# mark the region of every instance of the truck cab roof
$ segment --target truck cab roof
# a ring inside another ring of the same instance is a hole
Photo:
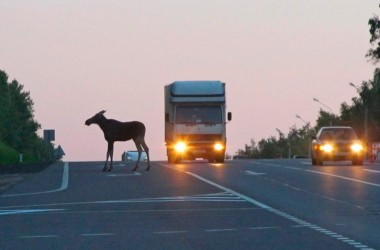
[[[203,97],[213,97],[224,96],[225,92],[225,84],[220,81],[176,81],[171,84],[171,95],[174,97],[196,97],[194,96]]]

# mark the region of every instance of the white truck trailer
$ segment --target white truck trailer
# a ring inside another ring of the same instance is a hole
[[[177,81],[165,86],[165,140],[167,151],[168,163],[177,163],[182,160],[194,160],[199,158],[208,159],[209,162],[224,162],[226,146],[226,123],[231,120],[232,116],[230,112],[226,113],[226,104],[225,83],[218,81]]]

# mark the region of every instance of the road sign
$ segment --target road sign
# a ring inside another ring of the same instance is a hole
[[[55,141],[55,130],[51,129],[46,129],[48,130],[44,130],[44,140],[47,141]]]

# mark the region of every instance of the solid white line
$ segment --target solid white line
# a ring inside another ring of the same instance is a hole
[[[60,188],[52,190],[44,191],[40,192],[28,193],[15,194],[3,195],[0,197],[11,197],[22,196],[33,195],[37,195],[49,193],[57,192],[65,190],[68,188],[69,178],[69,166],[68,162],[65,162],[64,165],[63,169],[63,173],[62,180]]]
[[[338,178],[352,181],[360,183],[369,185],[373,186],[380,187],[380,184],[373,183],[359,180],[351,178],[338,175],[326,173],[312,170],[306,170],[306,171],[314,173],[323,175],[332,176]]]

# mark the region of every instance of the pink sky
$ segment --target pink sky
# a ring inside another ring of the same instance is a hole
[[[314,125],[321,107],[311,99],[316,97],[338,114],[341,102],[349,102],[357,93],[347,83],[352,82],[358,84],[371,78],[374,68],[364,56],[369,48],[368,18],[379,12],[379,2],[372,0],[248,0],[244,1],[234,0],[187,1],[183,0],[146,0],[68,1],[6,0],[0,2],[0,68],[8,73],[10,80],[16,79],[29,91],[34,102],[35,117],[44,129],[56,129],[56,145],[61,145],[66,154],[64,160],[72,161],[93,160],[105,160],[106,144],[101,131],[97,126],[88,127],[83,124],[85,120],[101,110],[106,109],[106,117],[124,121],[139,120],[145,123],[147,130],[146,138],[153,160],[167,159],[164,144],[164,86],[176,80],[220,80],[226,83],[227,89],[228,111],[233,112],[233,120],[227,125],[228,144],[227,153],[233,154],[253,137],[256,141],[277,134],[276,127],[286,133],[292,125],[303,126],[303,122],[295,117],[297,114]],[[115,146],[115,159],[119,160],[123,150],[135,149],[133,142],[117,142]]]

